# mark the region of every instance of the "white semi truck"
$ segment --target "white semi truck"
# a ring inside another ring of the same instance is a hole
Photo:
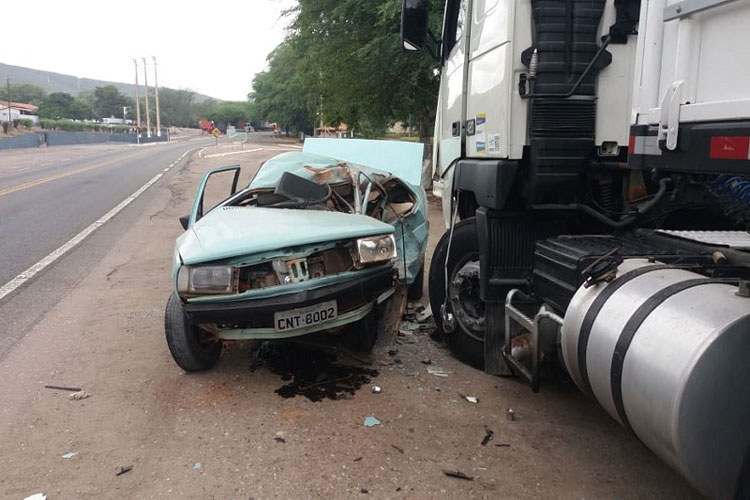
[[[446,0],[441,34],[429,31],[428,0],[403,0],[402,39],[405,50],[427,50],[437,61],[440,83],[433,153],[435,193],[442,193],[446,231],[437,246],[429,273],[429,293],[438,328],[456,355],[492,374],[520,376],[538,391],[540,376],[550,364],[562,367],[581,390],[599,402],[608,413],[708,497],[750,499],[750,198],[750,0]],[[527,357],[512,354],[518,339],[531,337],[531,350]]]

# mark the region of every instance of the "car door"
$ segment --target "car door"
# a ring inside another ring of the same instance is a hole
[[[222,203],[213,204],[207,211],[204,206],[206,188],[211,177],[217,174],[228,172],[234,172],[233,175],[227,175],[231,181],[228,195],[224,200],[236,194],[240,171],[240,165],[233,165],[212,169],[204,173],[200,182],[191,211],[187,223],[186,229],[193,226],[196,222],[212,209]]]

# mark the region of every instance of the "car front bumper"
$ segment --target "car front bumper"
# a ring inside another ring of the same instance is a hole
[[[220,302],[188,302],[184,304],[184,310],[192,322],[223,340],[276,339],[293,337],[338,327],[360,320],[377,304],[387,299],[394,292],[394,271],[390,266],[366,276],[351,278],[343,282],[265,298]],[[338,314],[337,318],[316,325],[279,332],[274,330],[274,313],[306,307],[331,300],[337,301]]]

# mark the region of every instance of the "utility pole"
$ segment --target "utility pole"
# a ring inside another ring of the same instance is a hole
[[[10,81],[10,77],[7,77],[7,90],[8,104],[7,111],[8,123],[9,123],[8,130],[9,128],[10,130],[12,121],[11,116],[11,100]]]
[[[156,131],[157,137],[161,137],[160,118],[159,98],[158,89],[157,64],[155,56],[152,56],[154,65],[155,95],[156,117]]]
[[[144,68],[144,77],[145,97],[146,119],[147,137],[150,138],[151,136],[150,122],[149,107],[148,89],[147,78],[147,67],[146,58],[142,56],[142,60]]]
[[[141,125],[140,109],[139,96],[138,69],[137,59],[134,58],[133,60],[135,67],[135,82],[136,104],[136,112],[137,142],[139,142]]]

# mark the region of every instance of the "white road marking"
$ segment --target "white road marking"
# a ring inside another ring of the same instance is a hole
[[[229,152],[211,154],[207,155],[203,155],[202,158],[212,158],[221,157],[240,154],[246,153],[250,153],[260,151],[265,148],[255,148],[253,149]]]
[[[165,173],[194,149],[186,150],[174,163],[156,175],[140,188],[100,218],[87,227],[68,241],[38,262],[30,267],[0,288],[0,300],[7,296],[57,260],[81,242],[92,233],[111,219],[131,203],[150,187],[160,179]]]

